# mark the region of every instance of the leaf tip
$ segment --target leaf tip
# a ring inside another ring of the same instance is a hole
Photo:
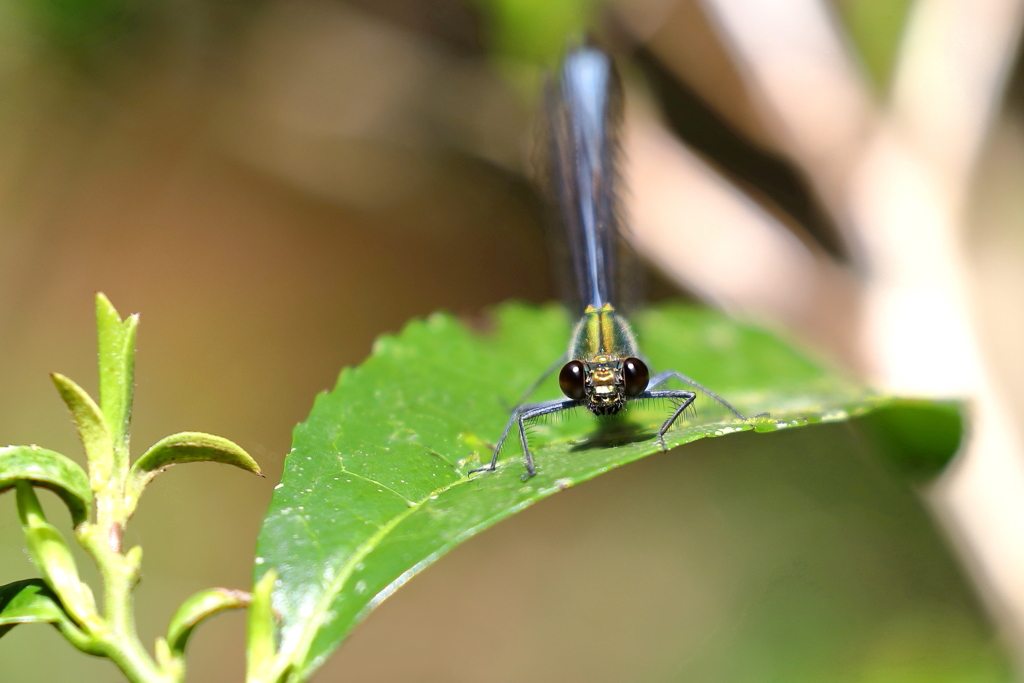
[[[109,318],[110,317],[115,317],[120,321],[120,317],[116,309],[108,297],[103,292],[97,291],[95,294],[95,304],[97,315]]]

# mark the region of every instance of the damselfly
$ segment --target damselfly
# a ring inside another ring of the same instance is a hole
[[[617,125],[621,116],[621,91],[612,59],[599,49],[587,46],[570,51],[564,59],[559,80],[549,85],[546,96],[551,181],[555,186],[562,222],[573,259],[573,267],[583,312],[571,335],[567,353],[552,366],[550,373],[564,363],[559,373],[559,386],[567,398],[517,405],[495,447],[489,465],[469,472],[494,471],[500,451],[513,427],[517,426],[527,472],[525,480],[537,473],[527,437],[526,423],[539,417],[583,406],[598,416],[616,415],[632,400],[665,399],[674,402],[674,409],[658,430],[657,438],[664,451],[666,433],[697,397],[693,390],[657,389],[673,378],[709,396],[744,421],[746,417],[720,396],[676,370],[665,370],[651,377],[630,326],[612,302],[617,273],[616,255],[621,237],[617,207]]]

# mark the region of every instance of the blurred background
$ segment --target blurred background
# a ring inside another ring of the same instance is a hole
[[[543,69],[555,64],[567,38],[589,28],[619,55],[627,87],[625,194],[634,243],[659,268],[658,296],[690,297],[768,326],[818,358],[885,390],[969,400],[970,437],[953,468],[935,485],[914,488],[887,471],[855,424],[718,439],[647,459],[543,502],[467,543],[407,585],[357,629],[315,680],[416,681],[807,681],[984,683],[1019,679],[1024,653],[1024,359],[1019,351],[1024,325],[1024,73],[1017,56],[1024,2],[1005,0],[269,0],[0,0],[0,442],[41,444],[81,460],[79,445],[47,372],[62,372],[96,392],[92,292],[104,291],[123,314],[141,310],[134,431],[135,451],[176,430],[203,430],[236,440],[261,462],[266,481],[215,464],[175,468],[148,489],[125,541],[146,551],[138,600],[141,635],[151,643],[182,599],[207,586],[248,587],[255,539],[295,426],[343,366],[361,362],[375,337],[441,308],[480,322],[488,307],[510,298],[542,303],[555,295],[545,252],[542,200],[530,182],[534,124]],[[0,681],[120,681],[112,665],[77,653],[50,628],[17,627],[0,642]],[[191,644],[189,682],[243,680],[243,614],[228,614],[201,626]],[[31,576],[11,495],[0,497],[0,584]],[[56,499],[46,497],[54,522],[67,525]]]

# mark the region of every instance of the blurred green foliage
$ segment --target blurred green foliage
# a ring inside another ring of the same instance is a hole
[[[543,66],[553,66],[565,49],[566,39],[576,37],[581,38],[594,28],[594,22],[600,8],[605,4],[605,0],[472,0],[483,11],[488,29],[491,49],[500,56]]]
[[[891,79],[907,17],[912,8],[913,0],[836,0],[839,13],[849,33],[851,40],[858,51],[870,77],[879,91],[886,91]]]
[[[146,26],[152,15],[155,0],[20,0],[21,9],[45,43],[81,64],[89,65],[120,46],[126,40]]]

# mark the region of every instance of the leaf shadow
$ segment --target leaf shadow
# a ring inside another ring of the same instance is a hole
[[[656,438],[657,431],[637,424],[619,416],[610,416],[596,420],[597,428],[591,431],[586,438],[576,442],[568,448],[570,452],[576,452],[615,447],[637,443]]]

